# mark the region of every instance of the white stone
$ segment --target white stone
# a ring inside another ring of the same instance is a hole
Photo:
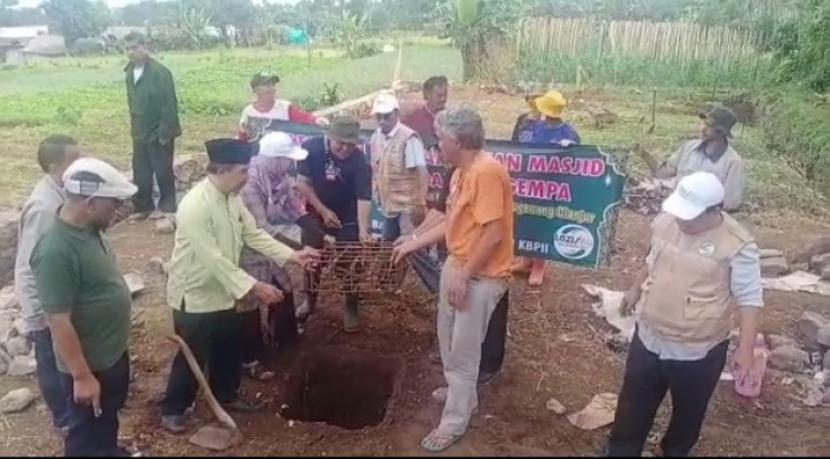
[[[809,349],[814,350],[820,347],[819,338],[819,332],[823,329],[830,327],[830,321],[826,320],[822,315],[814,312],[807,311],[803,313],[798,325],[799,330],[804,338]]]
[[[768,362],[771,368],[782,371],[793,372],[800,372],[806,369],[809,364],[809,354],[806,352],[793,346],[783,346],[771,351]]]
[[[10,285],[3,288],[0,292],[0,310],[18,309],[19,303],[14,292],[14,286]]]
[[[830,325],[827,325],[820,328],[817,333],[816,339],[817,343],[826,348],[830,348]]]
[[[783,346],[797,346],[796,341],[793,339],[786,336],[780,335],[770,334],[767,338],[770,349],[773,350]]]
[[[0,349],[0,376],[6,374],[12,361],[12,359],[5,351],[1,346]]]
[[[23,318],[19,318],[15,320],[14,321],[13,325],[16,332],[16,336],[21,336],[25,335],[26,331],[26,328],[25,321]]]
[[[784,252],[778,249],[761,249],[760,252],[760,258],[765,259],[765,258],[769,258],[784,257]]]
[[[819,255],[813,256],[810,261],[810,269],[817,273],[821,273],[826,267],[830,266],[830,253],[826,253]]]
[[[2,344],[15,336],[16,332],[15,332],[13,320],[8,318],[4,316],[0,316],[0,344]]]
[[[547,401],[546,406],[548,410],[553,412],[558,415],[562,415],[566,413],[567,410],[565,406],[555,398],[552,398]]]
[[[36,370],[36,362],[34,358],[27,356],[16,356],[9,367],[8,374],[11,376],[27,376],[33,374]]]
[[[36,396],[29,388],[22,388],[20,389],[12,390],[1,399],[0,400],[0,412],[8,414],[9,413],[17,413],[26,409],[34,400]]]
[[[787,260],[782,257],[775,257],[771,258],[766,258],[761,260],[761,273],[764,278],[776,278],[788,272],[789,268]]]
[[[125,274],[124,279],[130,291],[131,295],[135,296],[140,293],[146,289],[146,285],[142,277],[135,273],[130,273],[126,275]]]
[[[8,355],[12,357],[23,356],[27,356],[31,349],[28,339],[23,336],[18,336],[13,338],[12,338],[4,343],[5,349]]]
[[[175,232],[176,228],[175,223],[171,220],[167,218],[163,218],[156,223],[155,228],[156,232],[163,234],[171,234]]]

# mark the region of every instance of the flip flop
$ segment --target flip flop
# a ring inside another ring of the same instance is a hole
[[[442,434],[436,429],[431,432],[425,437],[422,440],[420,444],[425,451],[432,453],[439,453],[448,449],[461,439],[462,435]]]

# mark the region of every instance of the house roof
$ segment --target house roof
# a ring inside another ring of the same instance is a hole
[[[12,49],[23,48],[25,44],[21,42],[21,40],[13,38],[4,38],[0,37],[0,49],[5,49],[3,50]]]

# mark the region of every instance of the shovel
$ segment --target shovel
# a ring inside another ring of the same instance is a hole
[[[210,408],[219,422],[227,428],[211,426],[202,427],[189,439],[190,443],[217,451],[222,451],[239,442],[242,438],[236,423],[233,419],[215,398],[203,373],[190,348],[182,338],[175,334],[168,336],[168,340],[178,344],[191,370],[206,398]]]

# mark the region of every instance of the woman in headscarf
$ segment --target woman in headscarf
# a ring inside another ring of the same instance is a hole
[[[239,195],[260,227],[266,229],[272,236],[299,241],[299,229],[315,224],[307,215],[304,203],[293,187],[292,171],[296,162],[305,159],[308,152],[294,144],[290,136],[281,132],[269,132],[260,139],[259,154],[252,159],[249,171],[249,180]],[[242,347],[243,365],[252,378],[263,380],[273,378],[273,373],[264,370],[260,362],[267,348],[274,344],[284,349],[294,345],[298,337],[298,328],[295,316],[295,308],[290,277],[286,271],[268,258],[246,247],[242,253],[240,264],[243,269],[259,281],[270,283],[284,292],[284,300],[276,305],[264,305],[255,301],[239,302],[238,311],[242,316],[244,333]]]

